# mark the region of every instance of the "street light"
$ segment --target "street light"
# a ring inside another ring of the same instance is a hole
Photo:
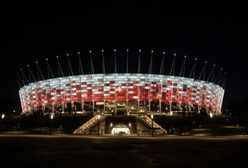
[[[98,136],[100,135],[100,131],[99,133],[100,129],[99,131],[100,125],[100,115],[97,115],[98,125]]]
[[[53,125],[54,114],[51,114],[50,117],[50,125],[49,134],[51,134],[52,125]]]
[[[211,119],[212,129],[212,135],[214,138],[215,134],[215,128],[213,118],[213,113],[210,113],[209,115]]]
[[[53,120],[54,119],[54,115],[52,114],[51,113],[50,119]]]
[[[153,114],[151,114],[152,124],[152,138],[154,136],[154,132],[153,123],[153,116],[154,118]]]
[[[0,129],[2,129],[3,128],[2,123],[5,117],[5,114],[2,114],[1,116],[0,125]],[[3,123],[3,125],[4,125],[4,124]]]

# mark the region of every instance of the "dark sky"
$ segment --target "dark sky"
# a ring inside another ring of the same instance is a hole
[[[1,32],[2,39],[4,43],[1,46],[1,61],[0,66],[1,84],[1,90],[0,101],[9,100],[15,102],[19,107],[18,88],[16,82],[16,72],[23,66],[25,70],[27,64],[34,68],[36,59],[44,63],[45,58],[48,57],[55,72],[58,68],[54,65],[56,55],[59,55],[62,63],[66,61],[64,59],[66,52],[71,53],[71,60],[77,51],[81,51],[83,59],[87,62],[88,58],[87,50],[92,49],[96,53],[92,55],[97,67],[100,56],[99,52],[102,48],[106,50],[107,69],[111,70],[113,63],[113,56],[112,51],[115,47],[120,51],[118,55],[120,72],[124,68],[122,63],[124,55],[124,49],[129,48],[132,52],[132,57],[131,64],[137,63],[137,50],[140,48],[144,50],[143,59],[143,72],[146,71],[149,58],[149,50],[153,49],[156,51],[154,55],[154,64],[155,70],[161,59],[161,51],[166,51],[168,58],[176,51],[178,60],[177,67],[180,66],[183,55],[188,55],[190,64],[196,56],[201,64],[207,59],[209,65],[208,72],[210,72],[210,66],[216,64],[218,70],[221,66],[227,73],[227,81],[225,99],[225,103],[232,101],[239,102],[246,98],[248,93],[247,66],[246,56],[247,54],[247,19],[242,5],[214,5],[198,4],[194,6],[187,4],[187,6],[175,4],[163,4],[157,0],[152,3],[144,3],[136,4],[125,1],[118,3],[114,1],[109,3],[76,3],[72,4],[62,3],[53,4],[49,3],[10,3],[4,8],[3,13]],[[88,64],[84,63],[87,70]],[[76,64],[73,69],[77,70]],[[188,65],[188,71],[191,64]]]

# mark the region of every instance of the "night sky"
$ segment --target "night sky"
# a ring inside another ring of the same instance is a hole
[[[148,68],[151,48],[155,50],[154,57],[154,72],[158,72],[162,55],[162,51],[166,51],[167,61],[166,68],[169,72],[169,62],[174,52],[178,53],[176,67],[179,69],[184,55],[188,56],[186,71],[188,73],[195,57],[199,59],[198,74],[205,60],[208,60],[208,73],[214,63],[218,71],[222,67],[227,74],[226,93],[225,92],[224,104],[231,102],[240,102],[247,98],[248,88],[247,72],[248,72],[246,57],[247,53],[247,20],[243,9],[229,3],[228,7],[219,5],[215,7],[203,5],[188,8],[187,6],[175,4],[165,5],[158,1],[151,3],[134,4],[123,0],[122,3],[113,2],[109,3],[101,3],[69,4],[63,3],[53,4],[31,3],[24,4],[19,2],[18,4],[10,3],[4,7],[1,31],[1,36],[4,43],[1,46],[1,55],[0,70],[1,80],[0,84],[1,88],[0,102],[12,102],[18,107],[20,107],[16,77],[16,73],[22,68],[26,70],[26,65],[29,63],[35,75],[35,61],[38,60],[46,75],[45,58],[49,58],[50,63],[55,74],[57,74],[56,55],[59,55],[62,64],[66,66],[66,53],[70,53],[70,57],[76,75],[78,70],[76,53],[80,51],[86,73],[89,72],[89,60],[88,50],[92,49],[96,74],[101,72],[101,57],[100,50],[105,49],[106,66],[107,72],[113,72],[113,49],[116,47],[117,51],[118,72],[124,72],[125,49],[130,48],[130,71],[135,71],[138,58],[138,49],[142,49],[142,72],[148,72]],[[1,104],[0,111],[5,108]]]

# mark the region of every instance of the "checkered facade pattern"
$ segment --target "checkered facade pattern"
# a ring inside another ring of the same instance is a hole
[[[224,93],[224,89],[221,87],[213,83],[181,77],[163,75],[149,74],[134,74],[118,73],[116,74],[98,74],[82,75],[63,77],[34,82],[22,87],[19,91],[20,98],[23,112],[27,112],[32,111],[40,107],[53,106],[69,103],[96,102],[142,102],[140,101],[151,102],[174,103],[180,105],[186,105],[190,106],[195,105],[202,107],[211,108],[216,114],[220,114]]]

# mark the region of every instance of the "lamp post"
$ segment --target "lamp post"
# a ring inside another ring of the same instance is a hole
[[[54,115],[55,114],[51,114],[50,117],[50,126],[49,133],[51,136],[51,131],[53,123]]]
[[[5,114],[2,114],[1,116],[0,125],[1,123],[1,119],[3,121],[5,117]]]
[[[215,131],[213,118],[213,114],[211,112],[209,115],[211,120],[212,128],[212,135],[214,138],[215,134]]]
[[[154,118],[153,114],[151,114],[152,124],[152,138],[154,136],[154,132],[153,121],[153,116]]]
[[[0,126],[0,130],[3,128],[2,123],[1,119],[2,120],[4,120],[5,116],[5,114],[3,114],[1,115]]]
[[[98,134],[96,135],[100,136],[100,131],[99,133],[100,129],[100,115],[97,115],[98,125]]]

